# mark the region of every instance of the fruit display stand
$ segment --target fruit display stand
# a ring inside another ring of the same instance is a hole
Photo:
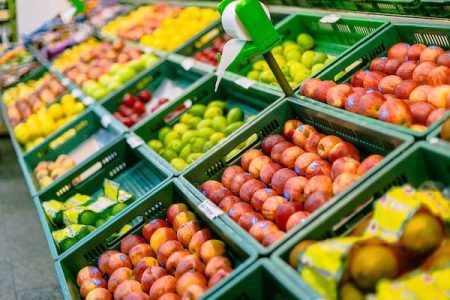
[[[169,180],[173,175],[168,171],[149,155],[147,149],[141,145],[136,137],[129,135],[125,135],[121,139],[117,140],[105,149],[97,153],[92,157],[78,165],[77,167],[68,172],[64,179],[44,190],[40,191],[34,199],[37,210],[45,233],[52,257],[56,260],[61,257],[61,252],[56,246],[53,240],[51,232],[55,229],[52,224],[48,221],[41,203],[51,200],[64,201],[78,193],[87,195],[93,197],[98,195],[102,189],[104,179],[109,179],[119,183],[121,188],[135,196],[135,201],[124,209],[127,211],[142,201],[145,195],[160,184]],[[87,242],[93,234],[89,234],[75,245],[81,245]],[[114,217],[113,220],[109,220],[99,227],[108,228],[114,221]]]
[[[139,136],[146,142],[158,138],[158,131],[165,126],[170,126],[178,122],[186,110],[182,112],[177,111],[178,107],[185,103],[191,106],[197,104],[207,105],[215,100],[220,100],[225,102],[229,109],[235,107],[242,110],[245,118],[256,115],[282,98],[282,94],[275,91],[265,91],[260,89],[248,88],[242,86],[226,76],[222,80],[217,92],[213,92],[217,76],[210,75],[195,84],[180,97],[178,99],[167,106],[151,118],[132,131]],[[149,151],[159,160],[162,165],[169,169],[176,175],[180,175],[182,173],[176,170],[170,163],[149,147]],[[167,115],[175,113],[175,117],[171,118],[167,121]],[[206,152],[213,153],[216,146]],[[229,138],[227,135],[225,142],[235,133],[231,133]],[[245,123],[239,130],[246,127]],[[197,164],[194,161],[192,165]]]
[[[266,258],[262,258],[253,264],[239,275],[234,277],[228,284],[228,285],[218,291],[208,299],[234,300],[243,299],[255,300],[258,299],[303,299],[295,286],[287,284],[289,282],[284,273],[278,270],[276,265],[273,262]]]
[[[298,272],[291,267],[288,262],[290,252],[295,245],[304,240],[317,240],[341,236],[351,232],[357,224],[371,209],[371,203],[380,197],[392,187],[407,184],[418,187],[427,180],[440,182],[448,186],[450,182],[450,158],[448,149],[423,142],[418,142],[392,161],[381,171],[375,174],[371,178],[355,189],[332,209],[319,216],[313,224],[293,237],[273,253],[271,257],[275,264],[289,276],[291,283],[301,289],[304,299],[316,299],[320,296],[303,281]]]
[[[372,154],[380,154],[385,156],[383,160],[354,183],[353,189],[378,172],[392,160],[410,146],[413,141],[412,137],[399,133],[383,131],[381,127],[367,125],[350,118],[343,120],[338,114],[322,108],[318,108],[308,103],[297,103],[294,99],[287,98],[273,106],[262,114],[250,125],[231,138],[227,143],[222,145],[209,154],[202,158],[193,166],[181,175],[182,180],[192,192],[201,202],[208,199],[197,189],[201,184],[209,180],[220,180],[223,172],[228,166],[239,164],[242,155],[245,150],[252,148],[261,149],[261,142],[267,135],[283,132],[283,126],[286,121],[292,119],[297,119],[301,122],[314,126],[321,133],[335,135],[355,145],[360,151],[363,157]],[[315,223],[314,219],[326,211],[332,210],[335,205],[344,199],[351,192],[352,188],[348,188],[324,204],[304,220],[301,225],[293,228],[277,241],[268,247],[264,247],[251,236],[227,215],[222,213],[220,217],[238,234],[244,237],[248,243],[263,255],[269,254],[276,248],[291,238],[297,232]],[[227,155],[240,144],[255,134],[258,136],[257,140],[240,151],[233,157],[228,158]]]
[[[382,19],[348,16],[341,16],[337,19],[330,18],[327,13],[312,12],[298,12],[286,18],[277,24],[276,28],[280,35],[283,42],[290,41],[296,41],[299,34],[306,33],[310,35],[314,40],[314,45],[311,50],[327,54],[334,57],[332,62],[325,64],[322,68],[317,71],[311,71],[301,81],[305,79],[317,76],[327,70],[335,68],[337,62],[371,38],[380,30],[386,27],[389,23],[386,19]],[[246,61],[241,64],[230,67],[229,72],[243,76],[247,76],[252,69],[252,64],[256,61],[261,60],[261,57],[257,57],[249,61]],[[289,64],[289,53],[283,54],[285,60],[281,66],[284,71]],[[279,88],[270,84],[261,82],[259,78],[257,84],[269,88]],[[291,87],[295,90],[299,88],[299,83],[292,78],[293,82]],[[297,76],[290,66],[288,74],[292,77]],[[313,63],[312,59],[305,58],[304,66],[307,63]],[[301,59],[303,64],[303,58],[304,54]]]
[[[119,215],[113,224],[103,227],[92,235],[92,236],[87,242],[64,253],[59,260],[55,262],[55,266],[65,299],[82,299],[79,295],[76,283],[77,274],[79,270],[88,265],[96,265],[98,257],[106,250],[115,249],[119,249],[121,238],[117,238],[111,242],[105,240],[116,232],[123,226],[132,223],[132,228],[126,233],[134,233],[139,234],[142,230],[144,224],[155,218],[164,218],[168,207],[172,204],[177,203],[184,203],[195,213],[203,225],[212,231],[215,236],[226,243],[227,255],[230,259],[234,268],[233,272],[207,291],[203,296],[206,299],[213,298],[216,292],[226,286],[237,276],[238,276],[253,264],[256,258],[256,254],[241,237],[232,233],[231,229],[219,218],[210,219],[198,208],[199,202],[176,178],[160,186],[150,194],[146,195],[142,201],[131,209]]]
[[[23,159],[23,172],[31,194],[34,195],[40,188],[36,178],[35,169],[41,161],[55,161],[57,157],[63,154],[67,155],[77,164],[79,164],[114,141],[124,132],[117,122],[113,122],[105,123],[105,120],[100,117],[101,109],[97,106],[96,108],[87,110],[72,122],[65,126],[63,130],[59,130],[49,137],[42,143],[24,154]],[[63,179],[67,173],[54,180],[53,184]]]
[[[139,77],[140,81],[134,81],[125,88],[104,100],[101,105],[112,114],[120,110],[120,105],[123,104],[123,98],[125,94],[137,95],[144,90],[148,90],[151,94],[151,99],[145,105],[145,111],[141,118],[135,124],[131,126],[131,130],[135,129],[141,124],[154,116],[156,112],[173,101],[176,102],[179,97],[194,84],[200,80],[204,75],[202,72],[194,69],[187,71],[180,65],[180,61],[173,58],[167,58],[155,67],[150,69],[143,75]],[[124,126],[124,131],[128,129],[125,124],[119,123]],[[164,103],[159,104],[160,100],[164,100]]]
[[[378,57],[386,55],[387,50],[394,44],[403,42],[411,44],[422,43],[428,46],[440,46],[447,50],[450,42],[449,35],[450,31],[448,26],[435,24],[395,22],[377,32],[363,44],[349,53],[344,57],[336,62],[333,68],[327,68],[316,77],[322,80],[330,80],[339,83],[349,83],[353,74],[359,70],[368,70],[371,60]],[[362,123],[378,125],[390,131],[399,131],[413,136],[417,139],[423,139],[444,120],[442,118],[432,124],[424,131],[419,131],[364,116],[331,106],[296,93],[295,98],[300,99],[300,102],[308,102],[320,107],[326,107],[346,117],[351,117]]]

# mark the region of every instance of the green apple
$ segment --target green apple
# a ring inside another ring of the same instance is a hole
[[[197,129],[206,128],[204,127],[211,128],[212,126],[212,120],[210,119],[204,119],[198,123],[197,128]]]
[[[283,50],[283,54],[286,58],[288,54],[293,51],[297,51],[301,53],[303,52],[300,46],[296,44],[290,44],[286,46],[285,46]]]
[[[294,81],[296,84],[296,85],[300,83],[304,80],[309,77],[311,73],[310,72],[308,69],[304,69],[306,70],[301,70],[296,73],[294,77]]]
[[[115,63],[114,63],[111,67],[109,71],[110,74],[113,75],[123,67],[121,64]]]
[[[287,61],[300,61],[302,57],[302,54],[297,50],[292,50],[294,51],[290,51],[286,56]]]
[[[314,39],[309,34],[305,33],[302,33],[298,35],[296,40],[299,45],[304,49],[308,50],[313,48],[314,44]]]
[[[207,104],[207,107],[213,107],[215,106],[221,108],[223,110],[227,108],[227,103],[223,101],[219,100],[214,100]]]
[[[108,85],[111,80],[112,76],[108,74],[103,74],[103,75],[99,77],[98,81],[101,85],[105,86],[109,86]]]
[[[290,65],[290,76],[293,78],[295,78],[295,75],[300,72],[310,71],[309,70],[309,69],[301,63],[297,62],[292,62]]]
[[[97,82],[93,80],[88,80],[84,82],[82,86],[82,89],[84,93],[91,95],[98,86]]]
[[[179,154],[179,157],[185,160],[186,160],[188,156],[192,153],[191,150],[191,146],[192,145],[189,144],[185,145],[182,149]]]
[[[189,120],[193,117],[193,115],[189,113],[185,113],[181,115],[180,120],[181,123],[187,124]]]
[[[258,80],[259,77],[261,72],[254,70],[250,71],[247,75],[247,77],[254,80]]]
[[[236,107],[231,109],[230,109],[228,113],[227,114],[227,124],[231,124],[239,121],[243,121],[244,117],[244,113],[241,108]]]
[[[221,132],[225,129],[227,125],[227,121],[226,117],[222,116],[217,116],[212,119],[212,127],[215,131],[220,132]]]
[[[274,81],[276,81],[276,79],[271,70],[268,70],[261,72],[259,79],[261,81],[266,83],[270,83]]]
[[[97,100],[98,100],[102,99],[108,95],[108,90],[106,88],[99,86],[90,94],[89,95],[91,96]]]
[[[313,66],[311,69],[311,74],[315,73],[324,67],[324,64],[323,63],[319,63],[314,65]]]
[[[170,141],[167,147],[167,149],[168,149],[172,150],[178,154],[182,149],[184,145],[183,144],[181,140],[177,139]]]
[[[164,140],[164,145],[168,146],[172,141],[177,139],[181,139],[181,134],[173,130],[169,132],[168,132],[165,137]]]
[[[189,130],[184,133],[183,133],[182,137],[182,141],[185,145],[187,143],[194,138],[198,136],[197,131],[195,130]]]
[[[123,67],[123,68],[117,71],[117,76],[119,76],[121,82],[124,83],[128,81],[133,78],[136,74],[136,73],[132,68],[128,67]]]
[[[278,54],[282,54],[283,51],[283,47],[281,46],[277,46],[273,48],[271,52],[272,52],[273,55]]]
[[[128,66],[132,68],[136,73],[139,73],[145,69],[146,67],[145,61],[142,61],[137,59],[128,63]]]
[[[205,153],[215,146],[216,144],[216,142],[210,140],[208,141],[203,145],[202,152]]]
[[[187,160],[186,160],[188,164],[191,164],[200,158],[203,154],[204,153],[198,152],[194,153],[192,153],[188,156]]]
[[[259,71],[261,72],[269,69],[269,67],[266,61],[264,60],[260,60],[254,63],[252,68],[257,71]]]
[[[220,140],[225,137],[224,133],[220,132],[216,132],[212,134],[209,138],[209,140],[215,143],[216,143]]]
[[[162,150],[164,146],[163,143],[159,140],[153,139],[148,142],[147,145],[157,153]]]
[[[199,129],[198,130],[198,136],[201,137],[206,138],[204,139],[209,139],[211,135],[215,133],[215,132],[212,128],[204,127]]]
[[[223,115],[223,110],[221,108],[214,106],[212,107],[208,107],[205,112],[203,117],[206,119],[212,119],[217,116]]]
[[[239,121],[234,123],[233,123],[227,126],[223,133],[224,133],[225,136],[228,136],[235,131],[245,123],[243,121]]]
[[[193,116],[202,117],[203,117],[204,114],[206,110],[206,106],[202,104],[195,104],[189,109],[189,113],[193,115]]]
[[[173,130],[174,130],[180,133],[180,134],[184,134],[185,132],[189,130],[189,129],[188,125],[187,125],[183,123],[178,123],[173,126]]]
[[[287,62],[285,57],[284,56],[280,54],[276,54],[275,56],[274,54],[274,57],[279,66],[281,67],[287,64],[285,63]]]
[[[184,160],[181,158],[175,158],[171,160],[170,163],[177,171],[181,171],[185,169],[188,165],[185,160]]]
[[[188,125],[190,129],[196,129],[198,124],[202,119],[202,118],[196,116],[192,116],[194,117],[191,117],[187,123],[187,125]]]
[[[165,149],[161,150],[160,154],[165,160],[170,162],[173,159],[177,157],[177,154],[172,150],[168,149]]]
[[[313,51],[309,50],[304,52],[301,59],[301,63],[307,67],[307,68],[311,68],[313,64],[313,60],[315,56],[316,53]]]
[[[328,56],[328,58],[324,61],[324,65],[328,64],[334,61],[335,58],[333,57]]]
[[[317,64],[325,62],[328,57],[327,58],[327,54],[320,52],[315,52],[315,55],[312,61],[312,64],[313,66]]]
[[[158,138],[160,141],[164,141],[165,138],[168,133],[172,130],[171,128],[166,126],[166,127],[161,128],[158,133]]]
[[[195,137],[197,138],[192,139],[191,146],[191,151],[194,152],[201,152],[202,149],[204,144],[205,144],[207,140],[205,138],[199,137]]]
[[[121,82],[113,77],[112,77],[110,81],[108,83],[106,87],[108,91],[114,91],[118,89],[123,85],[122,82]]]

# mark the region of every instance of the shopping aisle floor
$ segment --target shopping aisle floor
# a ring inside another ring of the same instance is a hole
[[[1,137],[0,142],[0,300],[38,300],[63,299],[60,291],[51,257],[39,219],[22,174],[13,148],[9,138]]]

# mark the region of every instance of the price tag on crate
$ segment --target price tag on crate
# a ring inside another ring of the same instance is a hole
[[[129,144],[132,149],[134,149],[144,144],[144,143],[143,139],[133,134],[133,135],[128,136],[126,140],[128,144]]]
[[[198,208],[211,220],[215,219],[217,217],[222,214],[223,214],[223,211],[219,208],[212,202],[208,199],[206,199],[198,205]]]
[[[81,95],[82,97],[82,93],[79,89],[75,89],[71,91],[71,94],[74,98],[79,99],[80,99]],[[83,102],[84,104],[84,101]]]
[[[342,18],[338,15],[334,14],[330,14],[323,17],[319,20],[319,22],[324,23],[333,24],[331,23],[335,23]]]
[[[83,98],[82,102],[87,106],[88,106],[94,103],[96,101],[92,98],[90,97],[86,97],[84,98]]]
[[[184,70],[188,71],[193,67],[195,63],[193,59],[191,58],[187,58],[185,59],[181,62],[181,66],[182,66]]]
[[[252,85],[256,83],[256,81],[245,77],[240,77],[234,81],[234,83],[246,89],[250,88]]]
[[[110,124],[112,120],[110,115],[105,115],[101,117],[101,123],[104,128],[107,128]]]

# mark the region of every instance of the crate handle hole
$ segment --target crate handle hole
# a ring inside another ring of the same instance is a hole
[[[78,184],[85,180],[85,179],[89,177],[101,169],[103,165],[102,164],[101,162],[98,162],[96,163],[87,169],[79,175],[79,179]]]

